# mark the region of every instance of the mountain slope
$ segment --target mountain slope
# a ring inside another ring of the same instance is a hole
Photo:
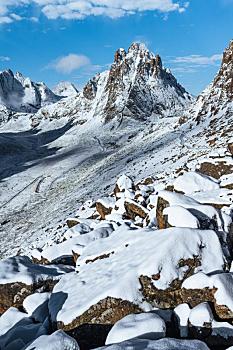
[[[198,135],[204,139],[213,146],[218,147],[225,147],[233,142],[233,65],[233,42],[232,40],[224,52],[221,66],[219,71],[213,81],[201,95],[197,99],[188,113],[188,117],[193,119],[191,123],[195,130],[195,125],[200,125],[201,128],[196,128]]]

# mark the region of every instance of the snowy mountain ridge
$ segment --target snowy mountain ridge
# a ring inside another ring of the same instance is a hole
[[[177,81],[170,71],[162,67],[162,62],[160,57],[153,54],[142,44],[133,43],[129,48],[127,52],[123,49],[117,50],[114,56],[114,62],[109,71],[98,74],[88,82],[79,95],[64,102],[62,101],[41,110],[35,117],[40,121],[44,114],[51,119],[61,117],[65,115],[71,118],[86,120],[91,118],[96,119],[100,119],[104,123],[110,122],[114,119],[121,123],[122,119],[130,118],[132,120],[143,121],[158,118],[176,116],[189,106],[193,99]]]

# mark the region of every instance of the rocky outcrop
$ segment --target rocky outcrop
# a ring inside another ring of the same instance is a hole
[[[117,298],[107,297],[91,307],[83,314],[68,325],[64,325],[61,321],[57,325],[59,329],[63,329],[67,331],[75,329],[80,326],[86,324],[107,324],[112,325],[125,316],[132,313],[141,312],[141,308],[126,300],[119,299]]]
[[[134,220],[138,217],[142,219],[144,219],[146,218],[148,214],[148,210],[141,205],[132,200],[126,200],[124,204],[126,212],[126,216],[131,219]]]
[[[0,315],[12,306],[19,308],[21,307],[25,298],[29,295],[33,294],[36,290],[47,291],[51,291],[56,283],[57,283],[60,277],[64,273],[61,269],[53,267],[48,267],[40,265],[33,264],[28,257],[18,257],[20,256],[7,259],[0,262],[0,269],[1,273],[0,284]]]
[[[98,84],[98,74],[97,76],[90,80],[88,82],[83,89],[83,95],[86,99],[90,100],[94,100],[96,96]]]
[[[165,229],[170,227],[169,223],[168,222],[168,218],[166,214],[165,216],[163,212],[165,208],[169,207],[169,205],[170,205],[168,201],[161,197],[158,197],[156,212],[157,225],[159,229]]]
[[[224,51],[223,55],[222,64],[219,72],[213,83],[213,88],[216,88],[221,89],[222,93],[225,93],[227,97],[231,100],[233,99],[233,39],[230,43],[228,48]]]
[[[228,48],[224,52],[221,67],[218,73],[213,81],[201,95],[197,99],[188,114],[188,116],[193,116],[194,121],[198,124],[202,122],[206,122],[208,126],[208,131],[205,132],[204,137],[206,137],[210,146],[216,146],[221,143],[223,147],[224,140],[232,135],[232,124],[233,112],[232,108],[233,92],[233,41],[231,41]]]

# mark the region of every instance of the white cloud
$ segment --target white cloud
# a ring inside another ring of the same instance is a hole
[[[195,73],[197,70],[191,67],[174,67],[176,68],[172,68],[172,72],[181,73]]]
[[[10,57],[6,56],[0,56],[0,61],[2,62],[6,62],[10,61]]]
[[[182,0],[90,0],[17,0],[1,0],[0,9],[0,23],[8,23],[18,19],[12,17],[15,11],[20,9],[22,6],[31,5],[37,5],[48,19],[55,19],[60,18],[67,19],[80,20],[88,16],[106,16],[112,18],[117,18],[137,13],[137,12],[152,11],[158,11],[164,13],[176,11],[181,13],[185,11],[189,3]]]
[[[74,54],[69,54],[58,59],[49,64],[46,68],[52,68],[56,70],[58,72],[64,74],[69,74],[83,67],[91,65],[90,59],[87,56]]]
[[[14,20],[16,21],[20,21],[24,18],[14,13],[12,13],[11,15],[10,13],[10,17]]]
[[[174,63],[182,63],[196,65],[213,65],[217,63],[222,60],[222,55],[220,54],[214,54],[216,55],[208,56],[194,55],[178,57],[171,61]]]

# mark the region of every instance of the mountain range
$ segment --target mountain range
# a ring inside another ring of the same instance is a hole
[[[0,256],[0,331],[0,348],[4,350],[51,350],[51,344],[58,344],[56,350],[105,349],[226,350],[233,346],[233,266],[233,40],[224,52],[220,69],[213,81],[197,98],[188,93],[177,81],[172,72],[164,67],[160,56],[152,54],[143,44],[133,43],[127,50],[117,49],[109,70],[96,75],[79,91],[72,84],[64,82],[51,90],[42,83],[34,83],[20,74],[7,71],[0,73]]]

